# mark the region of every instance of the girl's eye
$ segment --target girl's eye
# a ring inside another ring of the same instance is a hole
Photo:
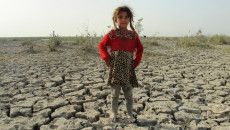
[[[123,19],[123,16],[120,16],[117,18],[122,19]],[[124,16],[125,19],[129,18],[129,16]]]

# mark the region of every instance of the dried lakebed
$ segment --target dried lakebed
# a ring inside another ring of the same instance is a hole
[[[136,70],[139,86],[133,90],[134,106],[133,110],[136,122],[129,125],[126,120],[126,113],[125,100],[122,90],[119,99],[119,110],[118,121],[114,123],[107,122],[111,105],[110,96],[110,87],[105,85],[108,77],[108,70],[98,54],[84,54],[75,53],[78,46],[62,45],[58,51],[50,53],[44,52],[31,53],[19,52],[22,47],[18,45],[19,41],[1,42],[0,53],[1,54],[0,67],[0,129],[25,129],[30,130],[67,129],[83,129],[87,130],[100,129],[183,129],[189,128],[194,129],[230,129],[229,117],[230,95],[230,55],[222,50],[229,46],[215,46],[215,48],[206,50],[192,50],[175,47],[175,43],[168,41],[160,41],[160,46],[145,47],[145,51],[150,51],[155,53],[152,57],[143,56],[143,60]]]

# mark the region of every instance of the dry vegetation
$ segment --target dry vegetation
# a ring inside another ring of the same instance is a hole
[[[226,48],[224,51],[224,52],[229,53],[230,53],[230,48]]]
[[[59,35],[55,35],[55,33],[53,30],[53,35],[49,38],[48,47],[50,52],[55,51],[58,46],[60,46],[61,42],[62,42],[58,36]]]
[[[24,41],[19,44],[25,48],[21,51],[24,52],[22,51],[34,53],[35,52],[34,48],[35,44],[33,42],[29,41]]]
[[[187,36],[179,38],[178,37],[178,41],[177,46],[180,47],[186,47],[200,49],[208,49],[212,48],[213,45],[230,45],[230,37],[225,35],[220,35],[208,36],[202,35],[202,31],[200,30],[198,30],[198,31],[195,35]]]
[[[24,52],[31,53],[35,53],[42,52],[41,50],[49,52],[52,52],[57,50],[61,50],[62,48],[61,44],[68,44],[72,46],[76,46],[76,53],[86,53],[99,54],[98,45],[102,39],[104,37],[102,36],[97,36],[96,33],[92,34],[89,33],[86,28],[86,32],[85,35],[78,36],[72,37],[61,37],[57,35],[53,32],[53,34],[49,37],[33,37],[27,38],[29,37],[13,38],[1,38],[0,41],[3,42],[8,42],[13,41],[11,42],[21,41],[20,44],[23,48],[19,53]],[[216,45],[230,45],[230,37],[225,35],[221,35],[207,36],[203,35],[201,30],[197,30],[199,31],[194,35],[182,37],[141,37],[142,44],[144,45],[144,49],[146,49],[144,52],[145,58],[153,56],[157,54],[145,48],[147,48],[151,46],[160,46],[159,41],[172,41],[176,42],[177,47],[189,48],[196,49],[208,49],[212,48]],[[46,44],[47,45],[42,45],[43,49],[38,50],[37,47],[41,43],[37,42],[42,39],[47,39]],[[226,48],[223,52],[230,53],[230,48]],[[3,54],[1,54],[1,59],[3,59]]]

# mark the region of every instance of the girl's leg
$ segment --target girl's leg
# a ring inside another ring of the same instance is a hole
[[[131,123],[135,122],[135,117],[134,119],[132,111],[133,107],[133,96],[132,89],[133,89],[131,84],[126,84],[126,85],[122,87],[126,101],[126,106],[128,115],[129,123]]]
[[[110,121],[114,121],[115,123],[118,109],[118,101],[120,92],[121,86],[116,84],[117,85],[111,85],[111,100],[112,114],[111,114],[109,119]]]

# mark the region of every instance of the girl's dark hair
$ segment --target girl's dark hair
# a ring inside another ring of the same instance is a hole
[[[135,30],[132,24],[133,22],[133,13],[131,8],[127,6],[119,6],[121,7],[117,7],[114,12],[113,15],[113,19],[112,17],[113,21],[113,22],[115,30],[117,29],[116,23],[115,25],[118,15],[122,12],[126,12],[127,13],[129,18],[130,18],[130,27],[134,32]]]

